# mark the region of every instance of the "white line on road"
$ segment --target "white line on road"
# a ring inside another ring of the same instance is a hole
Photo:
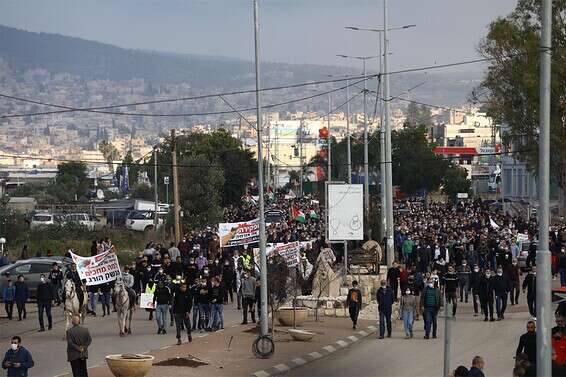
[[[296,358],[292,360],[293,363],[299,366],[306,364],[306,361],[304,359],[300,358]]]
[[[318,352],[313,352],[308,355],[310,356],[314,359],[318,359],[322,357],[322,355]]]
[[[349,339],[353,342],[359,341],[357,340],[359,339],[355,336],[349,336],[348,339]]]
[[[339,341],[334,342],[338,345],[343,348],[348,346],[348,343],[342,340],[337,340]]]
[[[329,345],[322,348],[330,353],[334,353],[336,350],[335,346]]]
[[[290,370],[290,369],[287,365],[283,364],[277,364],[279,365],[275,365],[274,368],[281,372],[285,372]]]

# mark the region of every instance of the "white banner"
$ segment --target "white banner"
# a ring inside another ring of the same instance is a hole
[[[77,271],[81,280],[86,280],[86,286],[102,284],[116,280],[121,274],[119,263],[116,255],[113,251],[108,251],[92,257],[84,257],[71,253],[72,258],[77,267]]]
[[[218,233],[220,240],[220,247],[227,247],[251,244],[259,241],[259,223],[258,219],[246,222],[230,223],[220,223]]]
[[[363,208],[363,184],[327,184],[328,217],[327,228],[328,239],[331,241],[356,240],[363,240],[364,236],[363,221],[364,221]]]
[[[285,244],[281,243],[271,244],[266,248],[266,253],[268,257],[273,254],[276,253],[283,257],[287,263],[288,268],[294,267],[298,265],[300,255],[301,243],[297,241]]]
[[[153,302],[154,294],[150,293],[141,293],[140,298],[140,308],[151,309],[155,309],[155,306]]]

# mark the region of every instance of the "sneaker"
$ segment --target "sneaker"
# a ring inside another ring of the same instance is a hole
[[[407,335],[406,334],[405,339],[410,339],[410,337],[411,336]]]
[[[430,339],[430,338],[427,334],[426,336],[425,334],[424,339]]]
[[[433,335],[432,338],[435,339],[438,337],[435,335]]]
[[[478,313],[474,313],[474,315],[472,316],[477,317],[478,315]]]
[[[188,338],[189,343],[193,342],[192,341],[192,335],[190,334],[189,333]]]
[[[39,332],[45,332],[45,330],[46,329],[42,328],[37,331]]]
[[[379,336],[379,339],[384,339],[384,336]]]
[[[164,335],[167,334],[166,330],[164,329],[162,329],[162,333],[160,334]]]
[[[246,321],[244,321],[240,324],[242,325],[246,325],[249,323]]]
[[[532,320],[534,321],[538,321],[537,320],[536,316],[532,316]]]
[[[484,321],[488,321],[488,318],[486,317],[485,316]]]
[[[161,334],[161,329],[158,329],[157,332],[157,334]]]
[[[182,343],[180,338],[178,338],[177,343],[177,345],[181,345]]]
[[[494,322],[495,320],[495,318],[491,317],[490,320],[490,322]]]

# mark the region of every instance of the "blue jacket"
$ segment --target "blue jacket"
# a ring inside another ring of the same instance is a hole
[[[2,363],[2,369],[8,369],[7,377],[28,377],[28,369],[34,367],[34,362],[30,353],[27,349],[22,346],[21,345],[18,351],[14,351],[10,348],[6,353]],[[16,368],[12,367],[6,367],[5,362],[16,363],[21,363],[20,367]]]
[[[5,286],[3,290],[3,299],[5,302],[8,301],[14,301],[15,299],[15,288],[12,284],[12,286]]]
[[[378,310],[384,312],[389,312],[389,314],[392,310],[392,306],[394,301],[393,293],[390,287],[386,286],[385,288],[381,287],[378,289],[377,294]]]
[[[29,295],[29,291],[27,283],[19,281],[15,283],[15,300],[21,302],[26,302],[28,299]]]

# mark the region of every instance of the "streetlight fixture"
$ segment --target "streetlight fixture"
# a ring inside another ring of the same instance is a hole
[[[363,102],[364,124],[364,214],[366,221],[366,225],[369,224],[369,169],[368,146],[368,132],[367,109],[367,86],[366,65],[366,61],[370,60],[381,56],[352,56],[340,54],[337,57],[360,60],[363,62],[363,75],[364,79]],[[367,230],[368,239],[371,238],[370,228],[368,225]]]
[[[0,255],[4,255],[4,244],[6,243],[6,239],[3,237],[1,237],[0,240]]]

